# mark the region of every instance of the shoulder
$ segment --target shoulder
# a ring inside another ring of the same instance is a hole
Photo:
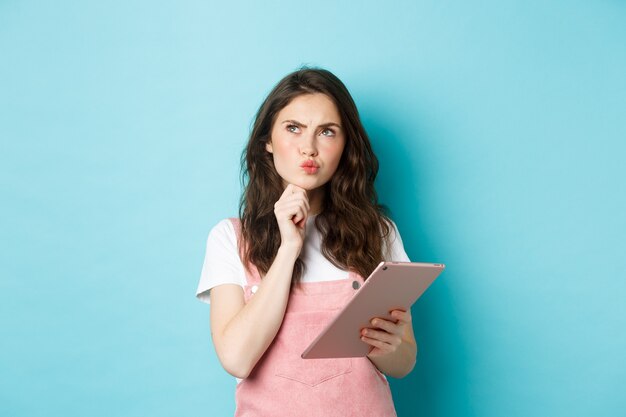
[[[390,218],[385,218],[384,221],[388,227],[389,228],[389,232],[387,236],[387,241],[392,242],[398,238],[399,238],[400,234],[397,226],[395,222]]]
[[[207,252],[211,252],[215,254],[234,253],[238,253],[238,238],[236,230],[232,220],[228,218],[223,219],[213,226],[208,235],[206,244]]]
[[[389,233],[383,238],[383,252],[386,260],[400,262],[406,262],[411,261],[406,253],[400,233],[396,224],[392,219],[384,219],[389,228]]]
[[[216,224],[210,231],[207,239],[205,256],[200,279],[196,292],[196,295],[201,301],[209,303],[210,301],[209,291],[215,286],[223,284],[237,284],[241,286],[245,285],[245,276],[239,256],[236,231],[232,221],[229,219],[223,219]]]
[[[213,226],[209,233],[207,243],[234,244],[236,245],[237,241],[237,237],[235,229],[233,222],[231,218],[223,219]]]

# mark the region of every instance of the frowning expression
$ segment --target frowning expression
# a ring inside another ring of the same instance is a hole
[[[310,191],[319,188],[329,181],[337,169],[345,144],[345,137],[339,113],[335,104],[327,95],[320,93],[298,95],[279,112],[272,127],[270,140],[266,145],[266,150],[272,154],[275,168],[283,180],[284,186],[291,183]]]

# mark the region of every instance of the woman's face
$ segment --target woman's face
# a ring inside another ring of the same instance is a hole
[[[270,141],[266,145],[266,150],[272,154],[275,168],[283,180],[283,186],[294,184],[309,191],[319,188],[329,181],[337,169],[345,144],[345,137],[339,113],[333,101],[326,94],[315,93],[297,96],[285,107],[278,114],[272,128]]]

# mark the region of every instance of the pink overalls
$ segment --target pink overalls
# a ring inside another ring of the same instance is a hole
[[[309,344],[332,318],[348,301],[364,281],[358,274],[350,272],[348,278],[334,281],[302,283],[291,290],[285,315],[281,326],[275,338],[250,375],[236,386],[236,417],[333,417],[367,416],[378,417],[390,417],[396,414],[388,382],[367,357],[330,359],[302,359],[300,355]],[[253,296],[261,281],[257,268],[252,265],[250,274],[246,271],[245,299],[246,303]],[[240,231],[240,219],[231,219],[239,237]]]

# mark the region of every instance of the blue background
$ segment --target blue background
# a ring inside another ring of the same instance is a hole
[[[236,214],[240,189],[239,160],[255,110],[279,78],[303,64],[321,65],[335,72],[352,92],[381,163],[378,187],[381,200],[390,207],[412,261],[445,262],[448,268],[414,308],[415,330],[420,349],[417,367],[407,379],[391,381],[399,416],[620,416],[626,408],[626,244],[626,163],[626,4],[622,1],[365,1],[232,2],[172,1],[48,2],[1,0],[0,5],[0,263],[0,416],[228,416],[234,409],[234,379],[221,369],[212,348],[208,324],[209,308],[194,299],[208,231],[219,219]]]

